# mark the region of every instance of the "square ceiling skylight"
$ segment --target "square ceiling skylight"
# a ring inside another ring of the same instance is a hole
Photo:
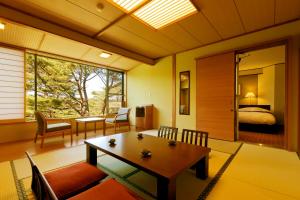
[[[109,0],[112,2],[122,9],[123,10],[128,13],[140,6],[147,1],[150,1],[148,0]]]
[[[151,1],[134,12],[134,16],[136,17],[147,24],[155,28],[156,29],[158,29],[175,22],[193,14],[197,12],[197,10],[194,5],[189,1],[191,0],[153,0]]]

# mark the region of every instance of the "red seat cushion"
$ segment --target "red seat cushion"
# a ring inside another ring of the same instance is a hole
[[[136,195],[132,192],[131,192],[125,187],[114,179],[110,179],[108,180],[77,195],[69,199],[70,200],[121,200],[133,200],[142,199]]]
[[[107,175],[99,169],[87,163],[83,162],[60,169],[44,174],[44,175],[48,182],[51,187],[58,198],[59,199],[65,199],[75,195],[99,183],[99,181],[106,177]]]

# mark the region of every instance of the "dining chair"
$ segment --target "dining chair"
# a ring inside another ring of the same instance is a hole
[[[119,129],[121,125],[122,126],[128,126],[130,132],[130,119],[129,121],[130,110],[132,109],[123,107],[121,108],[119,108],[118,113],[112,118],[107,118],[105,119],[105,123],[112,124],[114,125],[114,133],[116,133],[117,126]]]
[[[177,140],[177,138],[178,128],[171,127],[167,126],[160,126],[159,130],[158,131],[158,137],[167,138],[165,139],[173,140]]]
[[[183,129],[182,133],[181,142],[197,145],[204,146],[202,147],[207,147],[208,143],[208,132],[195,130]]]
[[[73,141],[72,132],[72,124],[70,120],[64,119],[46,119],[46,118],[42,112],[36,110],[35,115],[37,123],[37,129],[34,141],[36,143],[39,135],[41,138],[41,149],[43,146],[44,142],[44,138],[50,135],[56,134],[58,133],[62,133],[63,138],[64,136],[64,131],[68,130],[70,131],[71,139],[71,146]],[[56,122],[59,121],[63,121],[59,123]],[[65,122],[68,121],[69,123]],[[53,121],[52,123],[50,122]]]

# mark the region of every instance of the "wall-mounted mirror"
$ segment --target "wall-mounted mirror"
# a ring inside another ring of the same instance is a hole
[[[179,109],[179,114],[184,115],[189,115],[190,113],[190,71],[183,71],[185,72],[180,72],[180,76],[179,74],[180,80],[180,92]]]

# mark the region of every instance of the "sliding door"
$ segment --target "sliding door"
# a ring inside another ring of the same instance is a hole
[[[213,138],[233,141],[235,137],[235,94],[235,56],[233,51],[229,53],[223,54],[198,59],[197,64],[196,85],[197,89],[196,96],[196,126],[198,130],[209,131],[209,138]]]

